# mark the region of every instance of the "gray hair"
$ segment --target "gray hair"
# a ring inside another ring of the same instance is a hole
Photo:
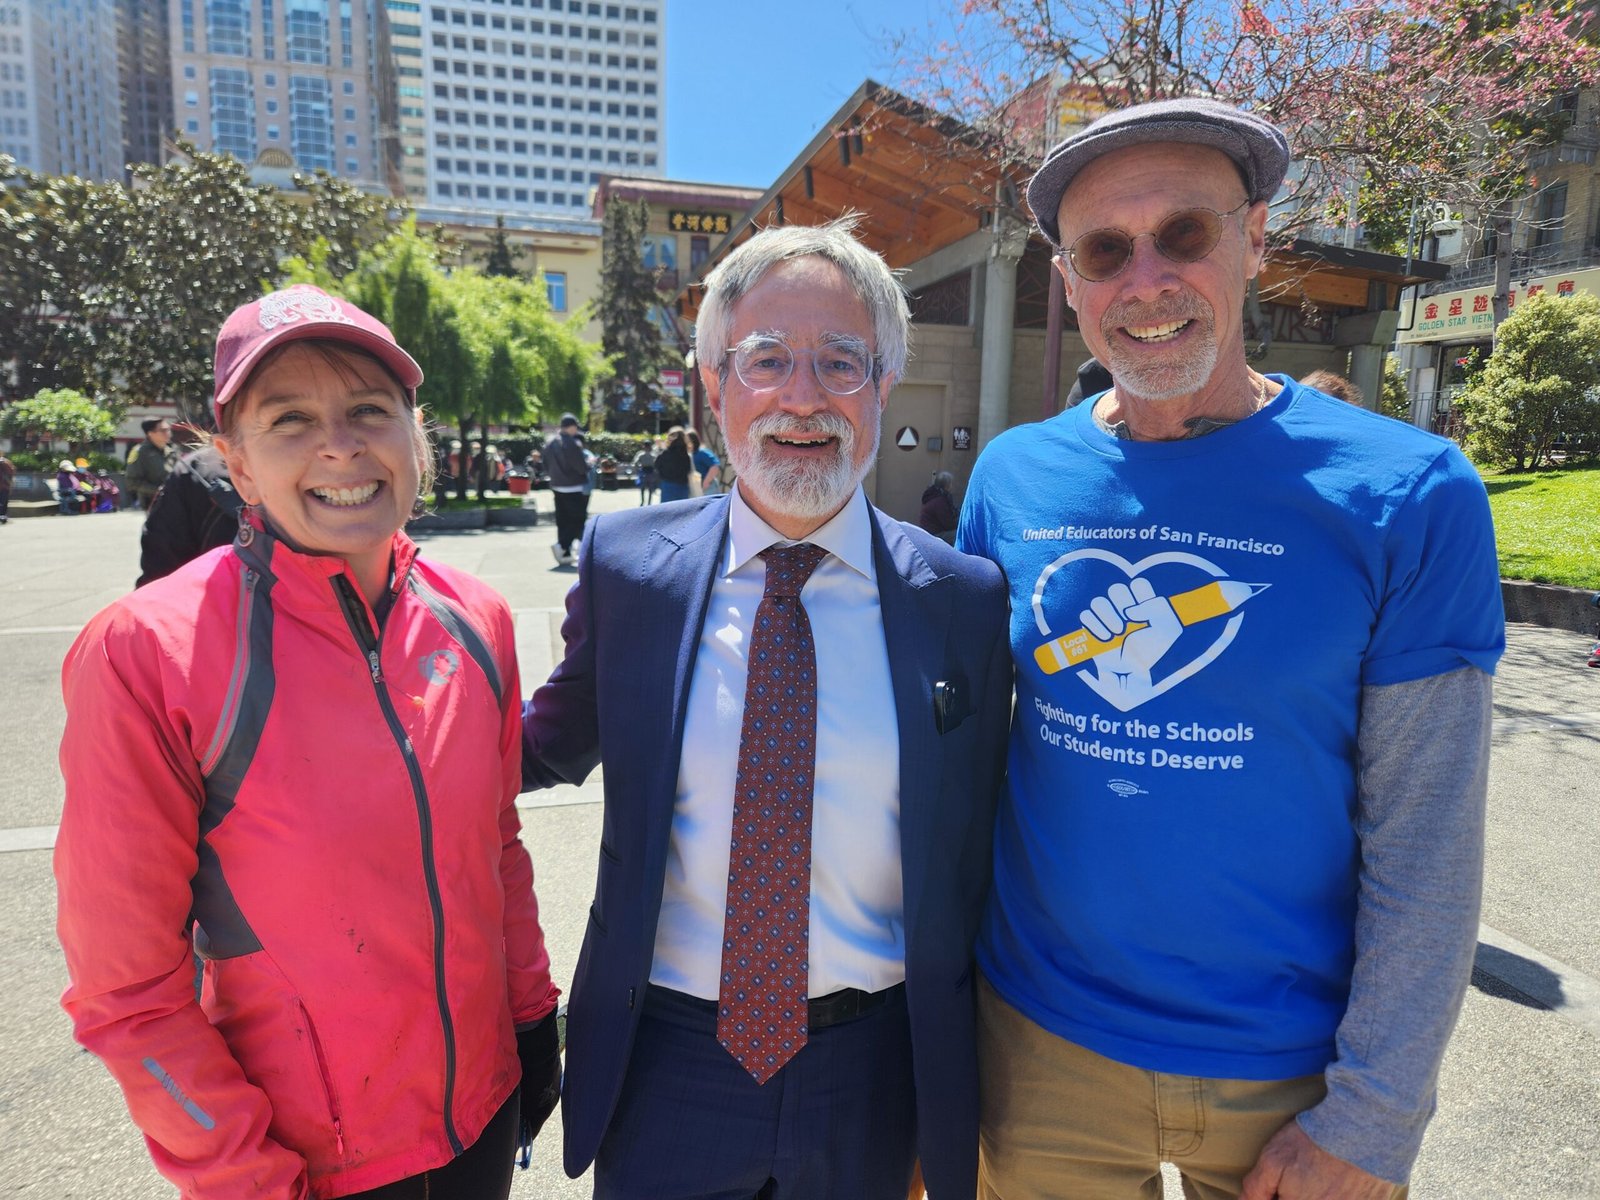
[[[881,374],[902,374],[908,357],[910,314],[904,290],[884,260],[857,240],[853,232],[860,218],[853,212],[821,226],[787,225],[763,230],[732,252],[705,278],[706,291],[696,323],[696,362],[718,371],[728,348],[735,304],[773,267],[785,261],[816,255],[840,269],[872,317]]]

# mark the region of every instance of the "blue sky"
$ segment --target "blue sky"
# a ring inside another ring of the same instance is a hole
[[[930,28],[949,30],[947,14],[956,0],[666,0],[666,175],[678,179],[739,184],[764,189],[796,158],[832,114],[868,78],[891,85],[899,74],[890,37],[902,32],[927,45]]]

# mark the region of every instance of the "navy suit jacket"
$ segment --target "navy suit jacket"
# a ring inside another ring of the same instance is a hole
[[[605,515],[592,520],[580,546],[578,580],[566,599],[565,658],[524,709],[525,787],[581,782],[599,761],[604,763],[604,812],[596,891],[570,997],[563,1108],[566,1171],[575,1178],[591,1164],[618,1101],[652,967],[690,683],[712,586],[725,558],[728,498],[720,496]],[[993,816],[1002,778],[1013,687],[1005,584],[998,568],[874,510],[873,549],[899,728],[900,824],[906,934],[906,988],[913,1051],[919,1152],[931,1200],[970,1198],[976,1187],[978,1105],[972,948],[990,880]],[[935,722],[935,683],[950,697],[942,721]]]

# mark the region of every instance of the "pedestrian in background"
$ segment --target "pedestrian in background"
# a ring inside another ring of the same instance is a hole
[[[1092,398],[1110,389],[1114,385],[1109,370],[1097,359],[1091,356],[1079,366],[1072,385],[1063,404],[1064,409],[1072,408],[1086,398]]]
[[[229,477],[225,460],[214,444],[206,444],[179,458],[147,512],[141,532],[140,574],[134,586],[140,587],[167,575],[207,551],[230,544],[236,534],[242,502]]]
[[[121,491],[106,469],[101,469],[95,472],[92,480],[94,511],[98,513],[116,512],[120,507],[120,499]]]
[[[15,474],[14,464],[4,454],[0,454],[0,524],[7,524],[9,519],[8,510],[10,495]]]
[[[66,798],[55,855],[60,930],[70,981],[62,1000],[79,1038],[115,1075],[158,1168],[191,1200],[347,1198],[504,1200],[517,1147],[535,1135],[556,1102],[560,1070],[553,984],[514,801],[519,785],[521,708],[511,615],[505,600],[468,575],[421,560],[402,526],[417,511],[432,459],[414,397],[422,372],[378,320],[314,287],[296,285],[235,310],[219,334],[215,361],[217,442],[247,510],[236,541],[123,598],[91,619],[64,662]]]
[[[953,475],[948,471],[942,470],[934,473],[929,486],[922,494],[918,522],[919,526],[930,533],[941,536],[953,531],[957,528],[958,510],[953,498]]]
[[[163,419],[152,418],[142,421],[141,426],[145,439],[130,452],[125,479],[134,498],[134,507],[148,507],[164,482],[169,472],[174,455],[171,446],[172,429],[170,423]]]
[[[686,429],[685,433],[693,467],[692,479],[698,486],[698,494],[713,495],[720,492],[720,460],[708,447],[704,446],[698,432],[692,429]]]
[[[690,495],[689,481],[693,468],[684,429],[678,425],[668,429],[666,444],[656,460],[656,468],[659,480],[661,502],[689,499]]]
[[[1300,381],[1304,386],[1312,388],[1358,407],[1367,407],[1364,395],[1351,380],[1344,376],[1325,369],[1318,369],[1304,376]]]
[[[89,510],[85,507],[83,492],[80,487],[76,466],[72,461],[63,459],[59,463],[55,481],[59,511],[63,515],[78,515]]]
[[[652,442],[640,450],[633,459],[633,465],[640,494],[640,506],[647,505],[654,501],[659,479],[656,469],[658,446]]]
[[[483,444],[474,439],[470,444],[470,477],[478,502],[484,502],[490,477],[488,463]]]
[[[543,459],[554,501],[557,535],[552,552],[558,566],[572,565],[573,559],[571,547],[581,536],[586,519],[590,489],[590,458],[583,445],[578,418],[572,412],[561,416],[557,434],[545,444]]]

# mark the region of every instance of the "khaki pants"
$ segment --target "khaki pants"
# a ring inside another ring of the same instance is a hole
[[[1321,1074],[1277,1081],[1213,1079],[1153,1072],[1112,1061],[1044,1030],[1002,1000],[982,978],[978,997],[980,1076],[980,1200],[1162,1200],[1161,1162],[1171,1162],[1179,1171],[1187,1200],[1232,1200],[1268,1140],[1292,1117],[1319,1102],[1326,1092]]]

